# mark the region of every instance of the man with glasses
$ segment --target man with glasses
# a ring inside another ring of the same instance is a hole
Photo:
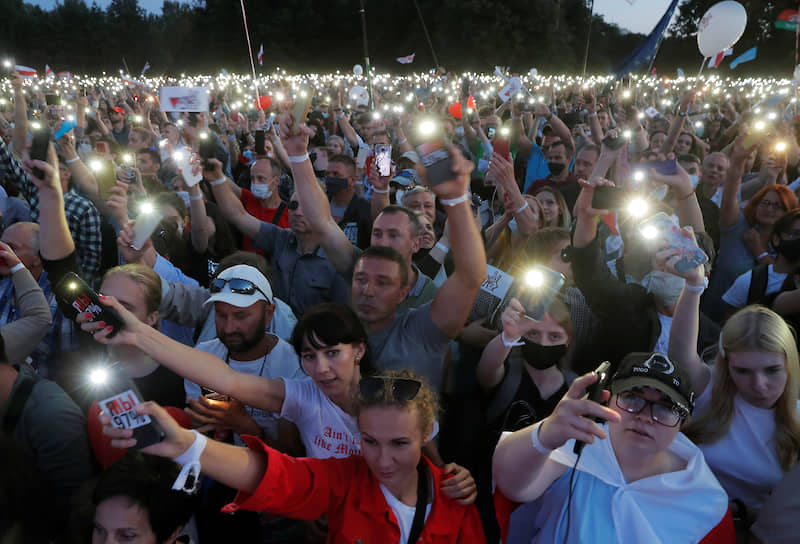
[[[498,488],[504,496],[516,502],[532,501],[547,493],[535,520],[536,542],[648,542],[653,543],[726,542],[735,541],[732,519],[728,510],[728,497],[705,462],[701,452],[680,430],[694,407],[694,395],[687,374],[663,353],[630,353],[622,361],[610,384],[610,396],[607,407],[584,398],[584,389],[595,383],[598,378],[593,372],[575,380],[552,414],[540,422],[503,437],[494,454],[493,471]],[[585,441],[586,445],[578,456],[574,452],[575,440]]]
[[[272,291],[269,282],[257,268],[247,265],[236,265],[222,271],[211,283],[209,289],[211,296],[204,304],[214,303],[217,338],[199,343],[196,348],[214,355],[225,361],[233,369],[239,372],[270,378],[295,378],[302,377],[298,358],[291,345],[274,335],[266,332],[275,310]],[[234,431],[237,443],[242,444],[238,435],[245,434],[260,436],[266,435],[272,440],[278,440],[278,418],[264,411],[245,406],[236,400],[218,396],[212,391],[206,390],[186,379],[184,383],[189,405],[188,412],[195,423],[209,430],[229,429]]]

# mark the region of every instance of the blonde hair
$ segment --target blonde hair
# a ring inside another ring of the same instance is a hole
[[[550,193],[554,198],[559,211],[559,215],[557,223],[553,227],[569,228],[572,220],[571,214],[568,206],[561,192],[557,188],[550,186],[544,186],[534,191],[533,195],[538,199],[538,195],[544,192]],[[542,224],[544,223],[544,219],[542,217]]]
[[[144,292],[146,309],[148,314],[158,311],[160,307],[162,295],[162,286],[161,279],[155,271],[147,266],[140,264],[126,264],[109,269],[103,277],[103,282],[114,275],[122,275],[142,286]]]
[[[431,430],[438,411],[438,403],[435,395],[425,380],[412,371],[406,370],[397,371],[387,370],[382,370],[377,373],[381,376],[396,378],[405,378],[420,381],[421,386],[417,394],[413,399],[405,401],[396,399],[392,393],[392,384],[390,380],[385,380],[383,385],[384,389],[383,395],[373,399],[364,397],[359,393],[355,405],[356,418],[360,415],[363,410],[376,406],[389,407],[395,407],[409,410],[416,407],[418,419],[423,438],[427,440],[427,434]]]
[[[749,351],[760,351],[776,353],[784,356],[787,375],[786,385],[776,404],[774,414],[776,429],[774,438],[780,464],[784,471],[789,470],[797,461],[800,448],[800,422],[796,415],[800,377],[800,366],[795,336],[792,329],[778,314],[763,306],[751,305],[735,313],[726,323],[721,332],[719,352],[712,370],[714,374],[710,405],[711,409],[686,427],[684,433],[697,443],[714,443],[728,433],[734,415],[734,399],[737,389],[730,375],[728,358],[731,353]]]

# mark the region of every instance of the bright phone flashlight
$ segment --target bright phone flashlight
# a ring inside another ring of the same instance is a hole
[[[627,204],[627,210],[629,214],[634,217],[642,217],[648,212],[649,206],[648,202],[642,198],[634,198]]]
[[[154,207],[152,203],[148,202],[142,202],[139,208],[140,209],[140,213],[145,214],[149,214],[153,212],[154,211]]]
[[[89,165],[90,169],[95,172],[99,172],[102,170],[103,166],[100,160],[90,160]]]
[[[532,287],[538,287],[544,284],[544,276],[540,271],[536,270],[531,270],[526,273],[525,278],[526,284]]]
[[[651,240],[655,239],[658,235],[658,230],[655,226],[649,225],[640,230],[642,235],[645,239]]]
[[[420,123],[419,130],[420,134],[424,136],[428,136],[433,134],[436,130],[436,123],[430,120],[426,120]]]
[[[89,377],[90,382],[94,385],[101,385],[107,382],[108,378],[108,371],[104,368],[96,368],[90,372]]]

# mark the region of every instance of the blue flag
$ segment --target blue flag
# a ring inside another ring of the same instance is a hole
[[[632,72],[646,70],[655,57],[664,33],[680,0],[673,0],[664,14],[648,37],[632,52],[628,56],[621,64],[621,68],[617,71],[616,80],[620,79]]]
[[[757,54],[757,47],[753,47],[735,59],[730,63],[730,69],[734,69],[738,65],[742,63],[751,61],[755,59]]]

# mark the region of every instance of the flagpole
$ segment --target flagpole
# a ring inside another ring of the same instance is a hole
[[[590,0],[590,14],[586,42],[584,55],[583,62],[582,79],[585,79],[587,67],[588,58],[590,42],[591,34],[593,19],[593,14],[594,0]]]
[[[369,107],[371,111],[374,106],[372,85],[371,70],[368,49],[367,29],[365,11],[364,0],[360,0],[360,11],[362,27],[362,33],[366,73],[367,77],[369,100]]]
[[[422,27],[427,41],[437,70],[438,70],[440,66],[430,37],[421,11],[418,5],[417,0],[413,0]]]

